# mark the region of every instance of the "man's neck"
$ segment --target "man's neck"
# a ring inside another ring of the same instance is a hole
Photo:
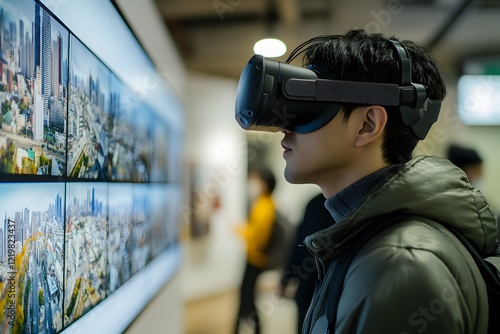
[[[357,181],[374,172],[388,166],[386,162],[382,161],[372,162],[366,163],[358,163],[354,165],[346,166],[340,170],[332,171],[328,176],[323,178],[323,182],[318,182],[324,196],[328,198],[333,196]]]
[[[337,222],[350,215],[365,199],[371,191],[377,184],[384,183],[398,171],[399,167],[398,165],[390,165],[369,174],[358,180],[326,200],[326,207],[332,215],[335,221]]]

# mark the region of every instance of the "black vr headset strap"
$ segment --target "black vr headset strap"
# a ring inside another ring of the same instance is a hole
[[[399,107],[401,118],[405,126],[410,127],[416,137],[422,140],[426,137],[433,123],[437,121],[439,114],[441,103],[437,101],[429,100],[426,89],[423,85],[412,82],[411,69],[411,60],[408,55],[407,51],[399,41],[393,40],[389,40],[397,53],[401,71],[400,90],[401,97],[404,95],[410,95],[412,102],[410,105],[404,103],[404,99],[401,98],[401,102]]]
[[[298,79],[292,78],[287,81],[284,86],[284,93],[287,98],[297,100],[307,100],[323,102],[351,103],[360,104],[378,104],[388,106],[398,106],[400,103],[400,90],[398,85],[394,84],[348,81],[317,79]]]

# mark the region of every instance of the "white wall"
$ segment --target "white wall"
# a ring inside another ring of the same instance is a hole
[[[199,177],[193,189],[203,198],[192,206],[190,210],[203,210],[205,205],[210,205],[216,197],[220,197],[220,208],[213,211],[210,221],[210,230],[207,236],[192,240],[185,244],[185,260],[181,273],[183,285],[183,295],[188,301],[229,289],[236,288],[239,284],[244,256],[243,244],[234,233],[233,226],[245,219],[244,199],[246,179],[246,142],[243,130],[239,128],[234,120],[234,99],[237,85],[235,81],[201,74],[189,73],[187,82],[186,103],[187,117],[185,165],[194,167]],[[190,221],[185,220],[186,225]]]
[[[167,82],[183,101],[185,97],[186,85],[186,69],[183,61],[170,34],[166,28],[162,18],[156,7],[154,0],[143,0],[139,1],[131,0],[116,0],[119,7],[128,22],[132,27],[136,36],[140,41],[154,64],[161,79]]]

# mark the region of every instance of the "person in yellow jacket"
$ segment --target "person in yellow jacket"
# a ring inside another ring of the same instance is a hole
[[[236,324],[234,333],[238,334],[240,329],[244,327],[253,327],[255,334],[260,334],[260,320],[255,304],[255,295],[256,283],[259,276],[265,270],[268,263],[268,259],[265,251],[270,239],[275,219],[275,205],[272,194],[276,184],[276,180],[274,175],[269,169],[262,169],[249,172],[248,179],[248,188],[251,205],[247,223],[237,229],[237,233],[243,238],[246,243],[246,264],[240,289],[239,302],[240,303],[237,315]]]

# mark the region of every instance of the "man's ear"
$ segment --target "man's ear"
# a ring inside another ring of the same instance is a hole
[[[386,125],[388,117],[387,112],[385,108],[381,106],[366,106],[368,107],[361,108],[360,123],[359,129],[356,137],[355,146],[360,147],[367,145],[375,141],[382,136]]]

